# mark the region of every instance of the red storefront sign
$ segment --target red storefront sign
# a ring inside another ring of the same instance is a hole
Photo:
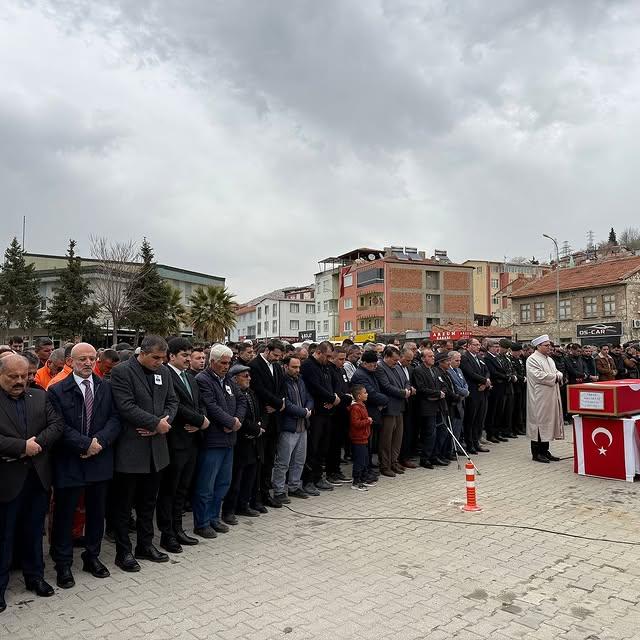
[[[442,331],[431,331],[430,336],[430,340],[435,341],[441,341],[452,340],[454,341],[462,339],[468,339],[471,335],[469,331],[460,331],[462,330],[448,331],[444,330]]]

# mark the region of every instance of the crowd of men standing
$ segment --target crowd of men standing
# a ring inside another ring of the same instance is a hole
[[[195,348],[188,339],[146,336],[136,350],[126,343],[98,351],[88,343],[69,344],[56,349],[50,339],[39,339],[32,350],[23,350],[19,337],[0,349],[0,612],[7,608],[4,597],[12,566],[21,568],[27,588],[40,596],[53,596],[54,590],[44,579],[43,529],[49,513],[50,549],[59,588],[73,588],[73,546],[82,546],[82,569],[99,579],[111,573],[99,558],[104,535],[116,544],[115,564],[125,572],[141,571],[139,560],[167,562],[170,554],[228,532],[243,517],[255,518],[291,502],[291,498],[308,499],[347,484],[362,492],[374,487],[380,475],[391,479],[412,469],[444,467],[464,451],[473,456],[526,433],[527,361],[534,348],[505,340],[413,343],[334,346],[330,341],[296,347],[274,340],[258,345],[248,342]],[[603,350],[596,358],[570,344],[567,354],[554,353],[548,338],[535,348],[553,358],[570,383],[602,376],[606,368],[619,373],[621,362]],[[532,458],[540,463],[556,460],[545,447],[532,445]],[[183,513],[193,511],[193,536],[184,529]],[[154,544],[154,519],[160,534],[160,550]],[[346,471],[353,454],[353,477]],[[85,511],[79,523],[79,504]]]

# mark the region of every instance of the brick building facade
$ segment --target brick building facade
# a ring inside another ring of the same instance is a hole
[[[357,261],[341,270],[340,278],[339,317],[339,329],[343,335],[347,335],[373,331],[383,333],[402,333],[408,331],[428,331],[432,326],[454,321],[473,326],[473,293],[472,268],[443,261],[426,259],[423,253],[411,248],[390,247],[384,249],[384,254],[372,260]]]

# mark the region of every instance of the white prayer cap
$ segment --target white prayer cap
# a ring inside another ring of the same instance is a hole
[[[544,334],[542,335],[537,337],[531,341],[532,346],[536,347],[541,344],[545,342],[550,342],[550,338],[548,334]]]

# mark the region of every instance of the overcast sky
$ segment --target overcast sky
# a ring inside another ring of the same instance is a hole
[[[281,286],[311,282],[319,259],[360,246],[410,245],[428,251],[446,248],[454,261],[524,255],[547,259],[552,245],[539,234],[546,232],[581,249],[589,228],[602,240],[610,229],[638,224],[640,140],[640,2],[573,0],[187,0],[55,1],[5,0],[0,3],[0,179],[4,242],[21,233],[22,215],[27,215],[27,251],[63,253],[71,236],[86,256],[89,232],[122,240],[148,236],[160,262],[224,276],[240,301]]]

